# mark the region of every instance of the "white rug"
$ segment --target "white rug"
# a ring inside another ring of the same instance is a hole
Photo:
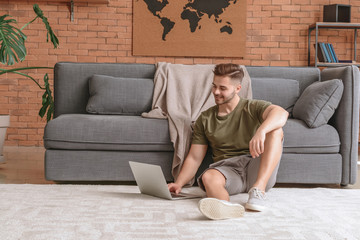
[[[49,240],[66,239],[99,239],[103,240],[118,239],[246,239],[352,239],[360,239],[360,190],[348,189],[332,189],[318,188],[310,189],[288,188],[274,188],[268,194],[269,211],[261,213],[246,212],[244,218],[218,221],[206,220],[197,209],[197,199],[170,201],[139,194],[137,186],[91,185],[22,185],[0,184],[0,240],[7,240],[22,239],[26,240],[39,239]],[[247,199],[247,194],[242,194],[231,197],[233,202],[245,203]],[[197,187],[189,190],[197,192]]]

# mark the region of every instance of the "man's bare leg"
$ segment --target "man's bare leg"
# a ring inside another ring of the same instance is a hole
[[[257,187],[260,191],[265,191],[268,182],[273,172],[280,160],[282,153],[282,148],[283,130],[280,128],[267,133],[266,138],[264,145],[264,151],[261,156],[260,165],[256,182],[254,183],[253,187]]]
[[[229,201],[229,195],[225,187],[226,180],[223,174],[217,170],[215,169],[208,169],[202,176],[202,181],[205,188],[206,193],[207,197],[212,198],[216,198],[220,200],[224,200]]]
[[[226,180],[222,173],[215,169],[209,169],[203,174],[201,179],[204,185],[206,192],[208,198],[201,199],[198,204],[199,209],[202,214],[207,217],[214,220],[231,218],[235,218],[242,217],[245,211],[244,207],[242,205],[235,203],[229,203],[229,195],[225,187]]]
[[[245,205],[246,210],[259,211],[265,211],[267,207],[265,201],[265,191],[268,183],[270,179],[273,174],[276,167],[277,167],[281,157],[282,151],[282,145],[283,133],[282,129],[278,129],[268,133],[265,140],[264,147],[264,151],[261,155],[259,166],[255,183],[252,186],[249,191],[249,197],[248,201]],[[273,182],[276,179],[272,179]],[[251,173],[254,174],[254,172]]]

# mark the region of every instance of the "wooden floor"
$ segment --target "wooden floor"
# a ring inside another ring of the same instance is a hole
[[[45,180],[44,173],[44,157],[45,149],[41,147],[4,147],[3,154],[5,159],[5,163],[0,163],[0,183],[21,184],[29,183],[30,184],[53,184],[53,182]]]
[[[0,163],[0,184],[55,184],[54,182],[45,180],[44,173],[44,159],[45,149],[41,147],[4,147],[3,154],[6,162]],[[311,188],[318,187],[341,188],[341,186],[339,185],[298,184],[278,184],[274,187],[298,187]],[[360,189],[360,167],[358,164],[358,177],[357,182],[353,185],[349,185],[344,188],[351,188]]]

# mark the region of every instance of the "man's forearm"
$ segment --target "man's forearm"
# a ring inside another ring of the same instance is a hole
[[[180,185],[181,187],[188,183],[195,175],[197,171],[201,164],[201,160],[200,162],[196,160],[191,157],[189,157],[185,159],[185,160],[179,175],[175,183]]]
[[[181,186],[181,187],[188,183],[195,175],[206,153],[208,146],[206,145],[196,144],[192,144],[190,148],[190,150],[186,158],[182,167],[179,175],[175,183]]]

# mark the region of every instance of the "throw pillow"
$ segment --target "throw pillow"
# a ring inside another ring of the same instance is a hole
[[[140,115],[143,112],[150,111],[152,102],[153,88],[154,86],[153,79],[141,78],[130,78],[114,77],[102,75],[93,75],[89,81],[89,93],[90,95],[86,109],[87,113],[100,114],[136,115]]]
[[[293,114],[294,118],[300,119],[304,121],[310,128],[318,127],[327,123],[334,113],[341,99],[343,92],[344,87],[342,81],[338,79],[335,79],[322,82],[317,82],[312,84],[305,89],[296,103],[293,109]]]

